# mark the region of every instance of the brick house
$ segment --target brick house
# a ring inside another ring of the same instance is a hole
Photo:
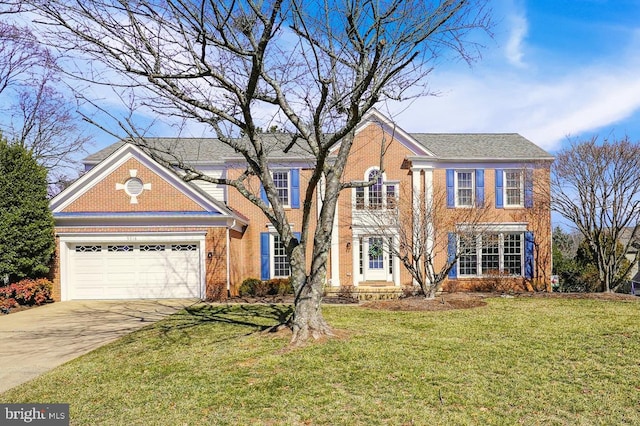
[[[53,269],[54,295],[57,300],[189,297],[204,298],[213,286],[223,285],[233,295],[246,277],[265,279],[288,276],[288,263],[278,236],[261,211],[232,188],[198,181],[184,182],[177,173],[132,144],[122,140],[84,159],[86,173],[49,203],[56,223],[57,256]],[[336,288],[343,286],[400,288],[413,282],[410,275],[384,245],[398,243],[397,239],[379,236],[363,216],[366,211],[400,209],[402,199],[421,192],[432,198],[442,194],[447,203],[443,219],[483,202],[485,232],[474,240],[477,249],[460,257],[448,277],[445,290],[481,288],[498,271],[526,288],[545,286],[551,269],[551,235],[549,197],[549,169],[553,157],[518,134],[409,134],[375,110],[365,117],[358,129],[343,180],[376,181],[371,187],[345,190],[340,196],[332,236],[326,285]],[[301,225],[301,197],[315,161],[296,147],[284,149],[291,139],[279,134],[264,134],[265,143],[272,148],[273,175],[294,228]],[[216,139],[178,139],[162,138],[149,140],[157,152],[171,151],[182,163],[192,165],[208,176],[233,178],[244,170],[243,158]],[[449,236],[465,226],[436,219],[433,226],[448,226]],[[381,145],[385,148],[383,173],[379,173]],[[445,263],[448,254],[442,252],[436,262]],[[252,184],[256,195],[261,191],[257,179]]]

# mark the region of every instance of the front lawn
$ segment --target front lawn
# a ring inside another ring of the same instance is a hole
[[[285,306],[251,305],[211,305],[184,312],[128,336],[65,365],[33,381],[0,395],[0,402],[70,403],[72,424],[181,425],[219,424],[240,425],[262,424],[399,425],[505,424],[546,425],[640,424],[640,306],[639,302],[529,298],[505,299],[489,299],[486,307],[450,311],[392,312],[353,306],[325,306],[324,311],[329,322],[339,330],[340,338],[287,351],[288,335],[260,332],[288,313]]]

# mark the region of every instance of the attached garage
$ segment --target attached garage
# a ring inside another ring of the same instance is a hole
[[[61,236],[61,268],[62,282],[61,295],[63,300],[106,299],[148,299],[171,298],[203,298],[203,270],[202,251],[204,236],[197,236],[196,240],[181,239],[177,236],[168,240],[161,240],[160,236],[146,240],[140,237],[122,236],[115,237],[110,241],[97,241],[83,240],[73,236]],[[122,241],[128,238],[137,241]]]
[[[247,220],[228,208],[223,201],[203,189],[182,180],[178,174],[158,163],[134,144],[122,144],[114,151],[105,152],[106,156],[75,182],[51,200],[50,207],[56,224],[57,254],[52,270],[54,300],[114,299],[207,298],[207,286],[218,291],[222,284],[230,290],[229,259],[229,230],[242,232],[247,224]]]

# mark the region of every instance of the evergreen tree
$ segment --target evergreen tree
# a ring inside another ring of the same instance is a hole
[[[48,207],[47,186],[47,170],[38,164],[31,153],[18,144],[10,144],[0,134],[0,278],[8,276],[11,282],[27,277],[34,278],[48,274],[49,264],[55,248],[53,217]]]

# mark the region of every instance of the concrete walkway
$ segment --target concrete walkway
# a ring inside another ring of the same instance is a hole
[[[0,361],[3,365],[0,369],[0,394],[18,385],[28,381],[64,363],[131,332],[166,317],[187,306],[199,303],[195,300],[166,300],[89,301],[80,301],[60,302],[6,315],[0,315]]]

